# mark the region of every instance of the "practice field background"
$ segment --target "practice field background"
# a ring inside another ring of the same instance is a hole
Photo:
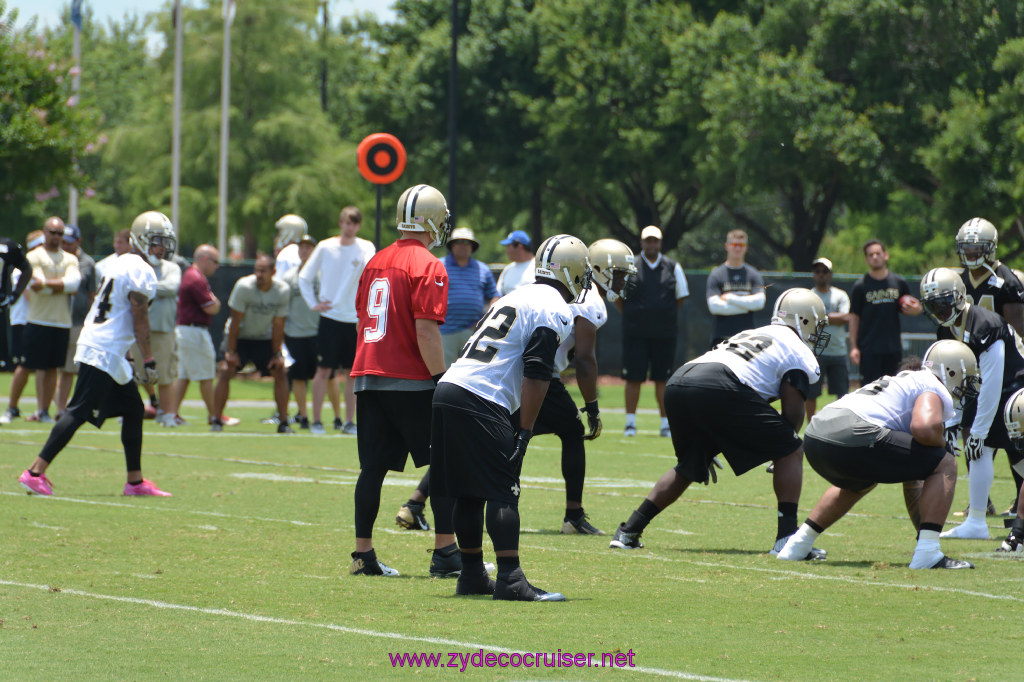
[[[915,542],[898,485],[878,488],[816,544],[830,552],[826,563],[788,563],[768,556],[777,523],[770,477],[759,468],[738,479],[726,470],[716,486],[697,486],[655,520],[644,536],[645,550],[609,551],[607,537],[559,536],[564,500],[556,438],[536,437],[528,450],[523,477],[521,555],[530,581],[569,596],[562,604],[495,603],[485,598],[454,598],[455,582],[428,578],[430,534],[397,530],[392,519],[423,473],[412,468],[387,479],[374,543],[381,559],[402,572],[396,580],[347,576],[353,544],[353,487],[358,469],[355,437],[279,436],[258,420],[270,414],[270,384],[234,381],[228,413],[244,421],[220,434],[209,434],[202,408],[185,407],[189,425],[172,431],[146,422],[143,464],[145,475],[175,495],[170,498],[125,498],[123,464],[116,421],[99,431],[86,424],[49,470],[56,494],[52,499],[26,495],[15,480],[34,458],[50,427],[18,421],[0,428],[0,642],[2,679],[361,679],[398,676],[539,679],[719,679],[723,680],[1020,679],[1024,563],[992,553],[1003,535],[1001,519],[990,518],[992,541],[943,541],[945,552],[977,563],[975,571],[911,571],[906,568]],[[622,388],[607,386],[601,389],[605,433],[588,447],[588,474],[584,504],[594,524],[610,533],[636,507],[656,479],[674,463],[669,440],[659,438],[651,389],[645,386],[637,439],[622,438]],[[634,652],[632,669],[543,668],[394,669],[389,652],[476,652]],[[1003,510],[1014,495],[1008,466],[1000,453],[992,500]],[[801,521],[827,486],[806,465]],[[966,478],[960,478],[953,509],[966,505]],[[21,404],[25,414],[35,405],[30,393]],[[9,375],[2,375],[0,393],[6,397]]]

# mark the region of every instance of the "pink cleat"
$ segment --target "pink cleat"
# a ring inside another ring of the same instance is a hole
[[[172,496],[172,494],[161,490],[152,482],[144,478],[141,483],[134,485],[126,483],[124,488],[123,495],[128,496]]]
[[[52,483],[42,474],[38,476],[34,476],[26,469],[19,478],[19,484],[27,490],[30,494],[49,495],[53,495]]]

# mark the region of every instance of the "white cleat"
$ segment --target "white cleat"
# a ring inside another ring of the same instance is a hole
[[[940,533],[940,538],[965,539],[980,539],[985,540],[990,539],[989,528],[985,522],[970,519],[949,530]]]

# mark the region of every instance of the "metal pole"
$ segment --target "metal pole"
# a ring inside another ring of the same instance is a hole
[[[375,249],[379,250],[381,247],[381,225],[382,203],[382,185],[376,183],[376,222],[374,243]]]
[[[77,97],[79,91],[80,85],[81,49],[81,33],[80,22],[74,23],[73,38],[73,63],[77,67],[72,78],[72,90],[73,96]],[[78,192],[73,182],[69,188],[69,203],[68,224],[78,225]],[[77,161],[74,166],[77,170]]]
[[[328,104],[327,90],[328,78],[328,65],[327,61],[328,39],[328,30],[329,26],[328,15],[328,0],[323,0],[322,11],[322,47],[321,70],[321,81],[320,85],[322,110],[327,112]]]
[[[173,13],[175,28],[174,77],[173,92],[172,163],[172,178],[171,219],[176,231],[180,234],[179,211],[180,178],[181,168],[181,115],[182,93],[182,53],[183,29],[181,0],[174,0],[174,8]]]
[[[453,225],[456,218],[456,161],[457,139],[457,106],[458,102],[457,93],[458,72],[457,57],[457,40],[458,0],[451,0],[451,10],[450,14],[451,36],[449,91],[449,118],[448,122],[449,172],[447,197],[447,203]]]
[[[218,248],[221,254],[227,254],[227,229],[228,169],[229,117],[230,95],[230,30],[232,19],[231,6],[234,0],[223,0],[224,18],[224,27],[222,65],[221,128],[220,133],[219,186],[218,201]]]

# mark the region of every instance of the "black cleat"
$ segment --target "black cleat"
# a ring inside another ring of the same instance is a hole
[[[997,552],[1012,553],[1019,553],[1024,552],[1024,539],[1011,532],[1003,542],[1000,547],[996,549]]]
[[[434,548],[428,573],[433,577],[440,578],[458,578],[461,574],[463,568],[460,551],[456,548],[451,550],[449,554],[445,555],[442,551]]]
[[[619,525],[613,536],[613,538],[610,542],[609,547],[629,550],[634,549],[643,548],[644,546],[640,539],[641,533],[629,533],[624,530],[625,523]]]
[[[277,426],[277,434],[295,434],[294,430],[286,423],[279,423]]]
[[[363,553],[356,552],[352,552],[351,556],[353,561],[350,567],[350,574],[355,575],[380,576],[395,577],[399,575],[398,571],[387,566],[381,562],[376,557],[375,550],[371,550]]]
[[[471,572],[464,572],[458,577],[458,581],[456,587],[456,595],[466,596],[473,595],[485,595],[494,596],[496,582],[490,578],[484,565],[481,565],[478,571]]]
[[[493,599],[498,600],[523,601],[543,601],[547,602],[566,601],[566,597],[562,593],[552,592],[547,592],[530,584],[525,577],[521,567],[518,567],[504,578],[499,575],[494,584]]]
[[[589,522],[589,516],[584,513],[578,520],[573,520],[568,517],[564,517],[561,533],[566,534],[607,535],[604,531],[598,529]]]
[[[962,560],[954,559],[944,556],[930,568],[935,569],[974,569],[975,567],[972,563]]]

